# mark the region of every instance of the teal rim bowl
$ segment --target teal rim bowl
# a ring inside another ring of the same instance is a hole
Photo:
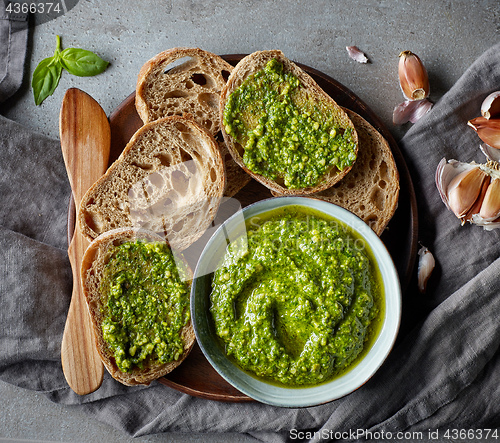
[[[309,407],[329,402],[349,394],[367,382],[380,367],[393,347],[399,328],[401,317],[401,291],[398,275],[391,257],[382,241],[365,222],[352,213],[334,204],[314,198],[289,196],[272,198],[260,201],[245,208],[228,219],[218,228],[207,243],[200,256],[195,270],[191,292],[191,315],[198,343],[203,353],[216,371],[231,385],[254,400],[271,405],[283,407]],[[315,386],[299,387],[287,387],[270,383],[251,375],[243,370],[227,356],[215,333],[215,329],[210,311],[211,277],[216,266],[225,254],[228,243],[246,232],[244,220],[287,206],[299,206],[316,211],[328,218],[333,218],[347,225],[365,240],[369,246],[378,265],[383,283],[385,306],[383,322],[375,340],[365,355],[346,372],[330,381]]]

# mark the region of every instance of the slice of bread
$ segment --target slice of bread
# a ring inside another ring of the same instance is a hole
[[[331,202],[351,211],[365,221],[377,235],[381,235],[394,214],[397,208],[400,187],[399,182],[399,174],[389,145],[383,136],[370,124],[363,118],[354,112],[346,109],[346,111],[356,127],[359,139],[359,146],[358,157],[352,169],[343,180],[330,188],[313,195],[315,197]]]
[[[168,116],[190,114],[195,120],[212,134],[217,142],[226,167],[227,183],[226,196],[231,197],[249,182],[250,178],[238,165],[231,156],[223,140],[219,116],[219,103],[220,93],[225,85],[233,67],[219,56],[197,48],[172,48],[158,54],[143,65],[138,77],[135,102],[137,111],[143,122],[147,123]]]
[[[276,59],[283,67],[283,72],[292,74],[297,77],[301,85],[293,101],[299,104],[300,111],[306,111],[305,106],[312,108],[320,108],[330,113],[341,134],[346,130],[352,131],[352,138],[357,150],[357,137],[354,126],[345,112],[329,95],[324,92],[314,80],[298,66],[285,57],[280,50],[267,50],[253,53],[243,58],[234,68],[221,94],[220,107],[220,120],[224,123],[224,113],[229,99],[232,93],[237,90],[248,77],[264,69],[269,61]],[[273,180],[265,176],[251,171],[246,165],[243,160],[245,149],[234,137],[228,134],[224,124],[222,124],[222,133],[230,152],[234,159],[247,173],[270,189],[283,195],[301,195],[313,193],[328,188],[342,179],[351,168],[352,164],[340,170],[333,164],[314,186],[299,188],[292,188],[285,185],[283,179]],[[242,114],[233,118],[247,122],[247,130],[257,130],[259,116]],[[259,111],[263,116],[267,111]],[[305,161],[310,162],[315,160],[311,158]]]
[[[182,328],[179,332],[183,342],[184,351],[178,359],[170,362],[162,363],[150,357],[146,360],[142,369],[135,366],[128,372],[124,372],[119,369],[114,358],[112,349],[104,339],[102,325],[105,310],[106,296],[101,290],[101,283],[105,267],[111,256],[112,248],[126,242],[138,240],[150,242],[166,242],[163,238],[151,232],[128,228],[121,228],[103,233],[89,245],[83,257],[81,272],[82,286],[92,322],[96,347],[104,365],[112,377],[124,384],[129,386],[141,384],[147,385],[152,381],[170,372],[182,363],[189,353],[195,342],[195,335],[191,319]],[[183,271],[186,275],[186,284],[190,285],[192,277],[191,271],[186,264]],[[179,263],[182,258],[178,255],[175,262]]]
[[[91,241],[104,232],[120,227],[139,227],[159,233],[166,237],[173,248],[183,250],[200,237],[215,217],[225,188],[225,173],[222,159],[215,140],[206,130],[190,118],[174,116],[154,121],[143,126],[135,133],[119,157],[106,172],[87,192],[82,199],[77,217],[82,233]]]

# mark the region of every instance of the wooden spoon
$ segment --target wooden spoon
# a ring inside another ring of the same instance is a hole
[[[62,151],[76,208],[78,208],[85,193],[95,181],[103,175],[108,166],[110,147],[110,126],[106,115],[101,107],[91,96],[76,88],[71,88],[65,94],[60,113],[59,126]],[[81,285],[80,273],[82,257],[90,242],[81,234],[78,222],[76,223],[74,233],[68,249],[68,253],[73,273],[73,292],[64,331],[61,349],[61,356],[63,371],[69,385],[79,396],[94,392],[102,384],[104,369],[95,345],[91,321]]]

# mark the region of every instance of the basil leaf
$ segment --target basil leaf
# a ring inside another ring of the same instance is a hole
[[[77,76],[94,76],[104,71],[109,63],[90,51],[77,48],[67,48],[61,52],[61,39],[58,34],[56,37],[57,41],[56,48],[53,56],[45,59],[40,62],[33,73],[32,82],[33,93],[36,105],[40,105],[48,96],[52,95],[58,85],[62,72],[63,67],[70,73]]]
[[[53,94],[59,82],[62,72],[62,68],[57,59],[57,55],[44,59],[38,64],[33,73],[32,82],[32,86],[35,103],[38,106],[49,96]]]
[[[94,76],[104,71],[109,63],[90,51],[77,48],[67,48],[60,53],[60,60],[63,67],[72,74],[78,76]]]

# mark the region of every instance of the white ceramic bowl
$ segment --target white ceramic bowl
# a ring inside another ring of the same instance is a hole
[[[264,200],[249,206],[231,217],[218,228],[206,245],[200,257],[195,271],[191,294],[191,312],[195,331],[200,348],[215,370],[228,382],[243,393],[260,402],[272,405],[286,407],[307,407],[325,403],[349,394],[364,384],[380,367],[392,348],[399,328],[401,315],[401,293],[398,275],[392,260],[384,244],[365,222],[350,212],[338,206],[318,199],[303,197],[278,197]],[[211,275],[216,265],[224,255],[228,242],[245,232],[244,220],[285,206],[300,205],[323,213],[328,218],[334,218],[348,225],[367,242],[379,267],[384,287],[385,311],[385,318],[375,341],[362,359],[351,369],[344,374],[318,386],[290,388],[268,383],[250,375],[242,370],[225,355],[224,350],[216,338],[212,317],[209,311],[211,286]]]

